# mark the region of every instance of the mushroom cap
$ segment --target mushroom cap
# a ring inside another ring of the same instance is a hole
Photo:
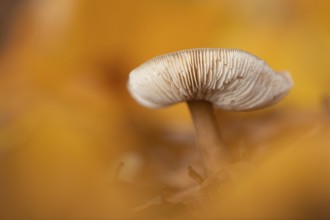
[[[128,83],[128,90],[137,102],[147,107],[158,108],[167,106],[186,101],[195,101],[200,100],[212,102],[214,106],[225,110],[244,111],[266,107],[276,103],[284,97],[293,86],[293,82],[288,72],[275,72],[261,59],[247,52],[235,49],[222,49],[200,48],[180,51],[159,56],[152,59],[139,66],[130,73]]]

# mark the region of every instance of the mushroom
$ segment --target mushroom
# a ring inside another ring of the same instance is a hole
[[[235,49],[231,49],[201,48],[202,49],[194,49],[184,50],[159,56],[148,61],[131,71],[128,82],[128,90],[135,100],[146,107],[156,108],[160,108],[172,105],[181,102],[187,102],[192,116],[204,170],[206,176],[217,171],[223,165],[228,162],[228,150],[221,139],[218,124],[214,112],[213,106],[222,110],[239,111],[245,111],[259,109],[275,104],[285,96],[292,87],[293,83],[289,74],[285,72],[275,72],[262,60],[250,53]]]

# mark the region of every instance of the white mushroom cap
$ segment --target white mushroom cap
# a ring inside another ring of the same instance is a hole
[[[264,61],[249,53],[240,50],[232,49],[190,49],[167,54],[156,57],[146,62],[135,69],[129,74],[128,88],[132,96],[141,104],[148,107],[155,108],[163,107],[177,103],[186,101],[199,100],[209,101],[215,106],[224,110],[243,111],[261,108],[274,104],[283,98],[293,86],[292,79],[288,73],[281,73],[273,71]]]

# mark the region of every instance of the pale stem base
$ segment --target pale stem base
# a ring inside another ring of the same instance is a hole
[[[227,162],[228,158],[228,153],[221,139],[220,135],[220,131],[215,115],[212,103],[204,101],[189,101],[188,104],[192,117],[195,129],[196,136],[202,161],[204,165],[205,175],[207,176],[214,173],[218,170]]]

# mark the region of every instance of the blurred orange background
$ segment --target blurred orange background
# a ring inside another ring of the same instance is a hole
[[[211,47],[222,48],[236,48],[248,51],[263,59],[276,70],[289,70],[296,85],[288,97],[275,107],[253,113],[229,113],[217,111],[225,141],[231,148],[236,162],[240,162],[241,152],[249,155],[249,159],[258,165],[261,174],[252,175],[249,180],[250,188],[244,184],[231,194],[236,202],[226,200],[209,205],[216,216],[236,217],[237,207],[246,207],[239,217],[266,217],[257,207],[268,203],[267,214],[278,213],[270,201],[295,201],[287,191],[298,184],[302,191],[321,187],[329,178],[329,172],[314,172],[321,167],[329,168],[329,120],[330,68],[329,64],[330,42],[330,2],[325,0],[141,0],[106,1],[70,0],[33,0],[19,1],[1,0],[0,6],[0,219],[26,218],[57,219],[103,218],[135,216],[129,210],[146,203],[159,195],[164,184],[174,192],[194,185],[185,168],[190,164],[200,165],[196,155],[192,124],[186,106],[181,104],[164,109],[153,110],[142,107],[131,98],[126,89],[126,82],[130,71],[148,59],[161,54],[189,48]],[[275,188],[273,193],[281,196],[262,196],[257,184],[267,188]],[[300,209],[281,210],[283,216],[294,216]],[[265,172],[277,177],[276,182],[263,178]],[[218,205],[223,203],[227,213],[218,212]],[[306,161],[315,164],[315,169],[306,166]],[[116,174],[120,162],[125,164]],[[288,169],[292,169],[292,175],[283,171]],[[319,157],[325,158],[321,165]],[[323,187],[322,193],[330,190]],[[292,146],[299,149],[292,152]],[[312,161],[308,155],[314,155]]]

